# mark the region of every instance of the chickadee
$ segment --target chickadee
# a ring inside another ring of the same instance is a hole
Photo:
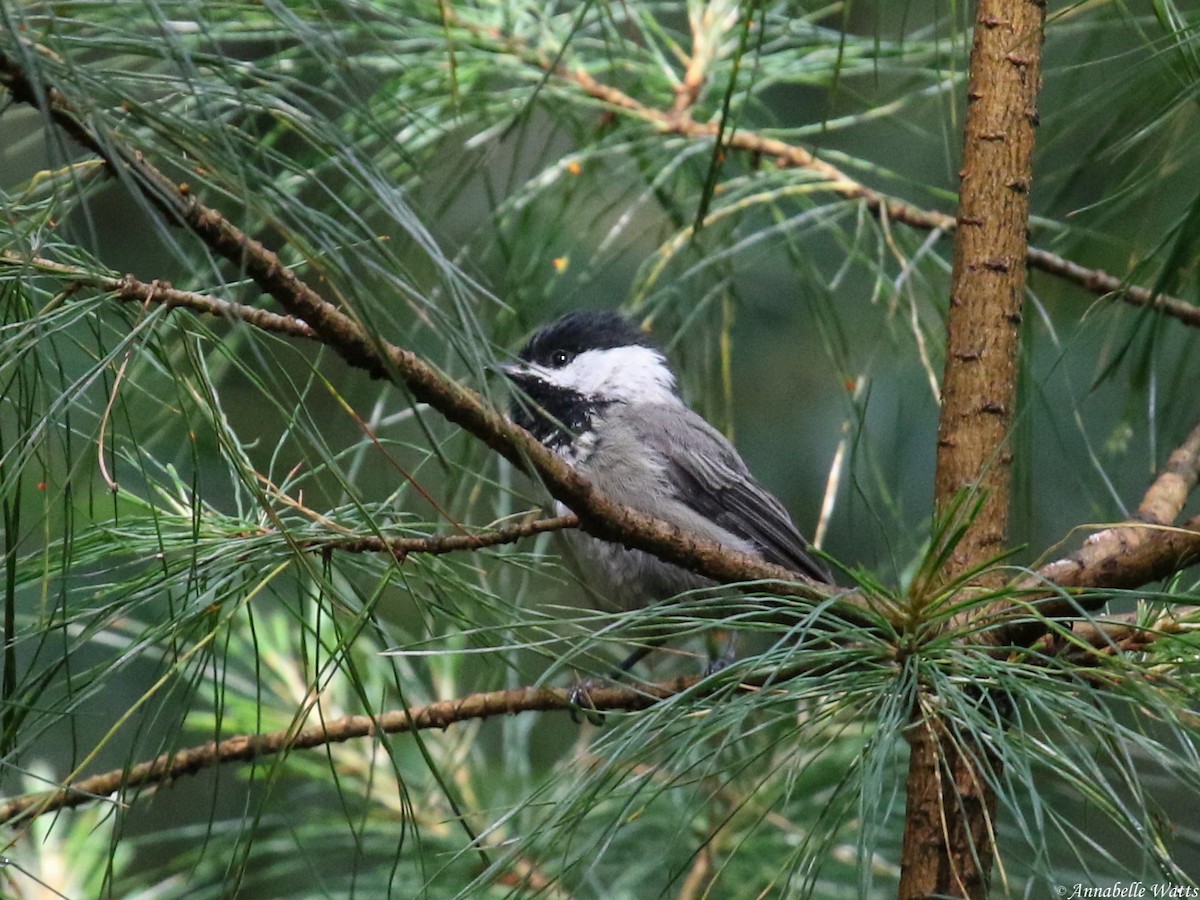
[[[644,334],[616,312],[570,313],[536,332],[519,354],[519,362],[497,367],[522,391],[513,406],[512,419],[569,463],[613,500],[707,539],[825,582],[833,580],[780,502],[754,479],[739,454],[725,437],[683,402],[677,391],[676,378],[662,352]],[[572,531],[569,537],[575,544],[587,581],[619,608],[638,608],[690,590],[713,587],[711,580],[637,550]],[[650,650],[646,648],[632,655],[620,668],[625,671]]]

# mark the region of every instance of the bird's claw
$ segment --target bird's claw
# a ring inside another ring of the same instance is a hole
[[[595,726],[602,726],[605,720],[602,712],[597,709],[591,698],[591,692],[597,688],[604,687],[607,683],[597,679],[583,679],[578,681],[568,690],[567,699],[571,718],[574,723],[579,724],[584,720]]]
[[[702,674],[706,678],[723,670],[735,662],[737,657],[734,649],[731,648],[720,656],[710,658],[707,663]]]

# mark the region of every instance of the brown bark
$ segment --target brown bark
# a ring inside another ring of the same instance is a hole
[[[1027,254],[1027,228],[1042,37],[1045,15],[1045,0],[980,0],[977,6],[968,85],[968,101],[949,315],[935,484],[935,508],[946,516],[961,491],[983,491],[984,501],[938,575],[944,585],[1001,553],[1006,544],[1011,453],[1008,441],[1016,395],[1016,372]],[[900,897],[904,900],[933,896],[985,897],[994,854],[992,822],[997,798],[980,772],[985,768],[998,775],[1001,760],[967,734],[954,734],[949,720],[919,708],[907,733],[910,755]]]
[[[919,898],[931,896],[986,897],[990,870],[996,794],[989,786],[984,767],[998,772],[996,759],[980,754],[980,748],[949,732],[944,722],[936,717],[915,720],[908,736],[910,761],[907,785],[905,842],[900,897]]]
[[[1040,0],[981,0],[978,5],[969,81],[963,164],[953,268],[935,486],[936,508],[944,514],[959,490],[977,486],[988,495],[982,510],[954,552],[944,575],[949,580],[1000,552],[1005,546],[1011,453],[1007,442],[1015,400],[1016,366],[1023,293],[1025,287],[1028,210],[1044,5]]]

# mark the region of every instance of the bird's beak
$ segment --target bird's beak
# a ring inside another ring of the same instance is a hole
[[[527,363],[521,362],[516,362],[514,363],[494,363],[489,366],[490,371],[503,375],[510,380],[519,384],[528,380],[534,375]]]

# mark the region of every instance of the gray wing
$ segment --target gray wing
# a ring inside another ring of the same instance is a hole
[[[725,530],[757,547],[763,559],[824,582],[833,583],[833,577],[823,563],[812,555],[810,544],[800,533],[782,504],[756,481],[735,449],[720,433],[695,412],[681,405],[677,408],[655,408],[654,415],[643,417],[644,427],[638,428],[641,438],[665,461],[667,477],[685,505]]]

